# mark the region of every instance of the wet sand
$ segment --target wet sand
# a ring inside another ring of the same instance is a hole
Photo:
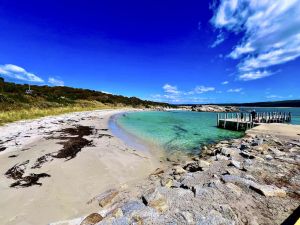
[[[40,224],[46,224],[54,221],[65,220],[79,216],[94,210],[99,210],[97,203],[87,204],[90,199],[112,187],[119,188],[125,184],[130,185],[144,178],[150,173],[160,166],[158,158],[148,151],[140,151],[131,146],[126,145],[123,141],[113,135],[109,129],[109,120],[111,116],[127,110],[100,110],[98,111],[75,113],[52,117],[47,117],[35,120],[17,122],[0,127],[0,171],[1,175],[0,186],[0,205],[1,211],[0,218],[1,224]],[[18,180],[5,175],[8,170],[15,166],[22,171],[20,184],[24,184],[32,174],[46,174],[50,176],[43,177],[28,187],[23,186],[9,187]],[[61,132],[67,128],[78,128],[78,126],[93,128],[91,134],[81,136],[75,132]],[[72,157],[62,154],[56,157],[63,148],[72,151]],[[84,140],[83,145],[71,142],[80,136]],[[36,166],[38,158],[42,159],[40,165]],[[28,160],[30,162],[20,165]]]

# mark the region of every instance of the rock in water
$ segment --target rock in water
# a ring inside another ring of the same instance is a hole
[[[84,219],[80,224],[81,225],[93,225],[103,220],[103,218],[100,214],[96,213],[93,213],[91,214]]]

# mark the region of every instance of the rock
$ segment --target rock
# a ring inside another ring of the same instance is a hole
[[[103,220],[103,218],[100,214],[96,213],[93,213],[91,214],[84,219],[80,224],[81,225],[93,225]]]
[[[227,219],[223,217],[221,213],[215,210],[211,210],[209,214],[207,215],[203,215],[199,218],[197,218],[196,223],[198,225],[231,225],[236,224],[235,221],[232,221]]]
[[[202,171],[202,169],[199,165],[198,162],[192,162],[187,164],[182,168],[187,171],[192,172]]]
[[[160,168],[157,168],[154,172],[149,175],[158,175],[164,173],[164,170]]]
[[[221,154],[222,154],[228,157],[232,156],[239,153],[241,151],[238,149],[236,149],[223,147],[221,150]]]
[[[145,206],[142,202],[138,201],[130,201],[126,203],[121,207],[123,213],[125,216],[129,215],[133,212],[145,208]]]
[[[249,149],[249,145],[243,144],[241,144],[240,149],[240,150],[244,150]]]
[[[241,169],[241,163],[238,161],[232,159],[228,165],[229,166],[233,166],[239,169]]]
[[[273,159],[274,158],[270,155],[266,155],[265,158],[265,159],[269,161]]]
[[[234,175],[222,175],[221,180],[226,183],[230,182],[231,183],[237,184],[248,187],[257,185],[254,181],[247,179]]]
[[[222,215],[225,218],[231,221],[237,221],[237,217],[233,210],[232,209],[228,204],[222,204],[218,210]]]
[[[278,150],[279,149],[273,148],[270,147],[268,150],[272,152],[276,157],[280,157],[285,155],[285,153]]]
[[[269,185],[261,185],[257,184],[253,185],[253,184],[249,186],[252,189],[260,194],[261,194],[267,197],[272,197],[276,196],[277,197],[284,197],[286,196],[286,192],[283,190],[275,186]]]
[[[178,175],[186,173],[186,169],[185,171],[181,166],[176,166],[174,167],[173,168],[173,173],[174,175]]]
[[[250,153],[246,151],[242,151],[241,153],[240,151],[240,155],[245,158],[250,159],[254,159],[255,157],[255,156],[250,154]]]
[[[179,175],[174,175],[174,179],[177,181],[181,179],[181,176]]]
[[[185,220],[186,222],[186,224],[191,225],[189,224],[194,224],[194,220],[193,216],[190,212],[186,211],[180,213]]]
[[[252,144],[252,146],[257,146],[262,145],[264,140],[262,139],[258,139],[254,140],[254,142]]]
[[[218,161],[223,160],[227,160],[229,159],[225,156],[218,154],[216,156],[216,160]]]
[[[146,205],[150,207],[154,208],[160,212],[163,212],[167,210],[168,208],[167,202],[164,196],[162,196],[158,190],[159,189],[152,189],[147,191],[149,192],[143,195],[143,200]]]
[[[239,197],[242,195],[242,189],[236,185],[232,183],[226,183],[226,186],[234,193]]]
[[[224,175],[228,174],[231,175],[240,175],[240,171],[235,169],[232,167],[231,167],[227,169],[225,173],[222,174]]]
[[[200,166],[203,171],[209,168],[210,164],[209,162],[203,160],[199,160],[198,162],[199,168]]]
[[[119,208],[118,208],[112,212],[112,216],[116,218],[119,218],[123,216],[123,211]]]
[[[161,181],[161,185],[166,187],[171,188],[173,184],[173,180],[170,178],[166,178],[168,179],[162,179]]]
[[[180,188],[181,184],[181,183],[175,180],[174,182],[173,180],[173,183],[171,187],[174,188]]]
[[[90,200],[88,203],[88,204],[92,203],[92,202],[97,200],[99,205],[102,207],[106,206],[108,204],[117,196],[119,192],[115,189],[110,189],[105,192],[104,192]]]
[[[244,166],[251,166],[253,163],[253,161],[249,159],[245,159],[244,162]]]

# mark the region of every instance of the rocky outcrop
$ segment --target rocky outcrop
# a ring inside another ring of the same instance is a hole
[[[281,224],[300,205],[300,140],[283,140],[267,136],[252,137],[248,136],[244,138],[221,142],[208,147],[203,147],[204,151],[198,157],[194,157],[187,161],[176,161],[154,171],[147,179],[136,185],[125,190],[117,190],[105,192],[95,198],[98,202],[104,199],[109,199],[97,213],[104,218],[96,225],[113,224],[195,224],[200,225],[209,224],[213,225],[222,224]],[[115,195],[111,193],[119,193]]]
[[[227,106],[211,105],[194,105],[196,106],[192,106],[191,109],[192,111],[203,112],[238,112],[240,111],[238,107],[231,106]]]

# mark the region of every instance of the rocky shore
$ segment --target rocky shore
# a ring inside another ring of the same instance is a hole
[[[238,107],[233,106],[229,106],[211,105],[194,105],[192,106],[178,106],[179,109],[184,110],[200,112],[238,112],[240,111]]]
[[[201,225],[234,224],[283,224],[294,224],[296,218],[293,213],[300,204],[300,138],[277,137],[263,134],[247,135],[243,138],[225,141],[209,146],[203,147],[200,155],[192,158],[188,161],[168,161],[164,166],[155,170],[148,178],[133,186],[126,186],[110,189],[96,196],[86,203],[98,205],[99,210],[78,218],[71,220],[52,223],[52,225],[73,224],[83,225],[92,224],[102,225],[111,224],[193,224]],[[290,220],[286,220],[290,216]]]

